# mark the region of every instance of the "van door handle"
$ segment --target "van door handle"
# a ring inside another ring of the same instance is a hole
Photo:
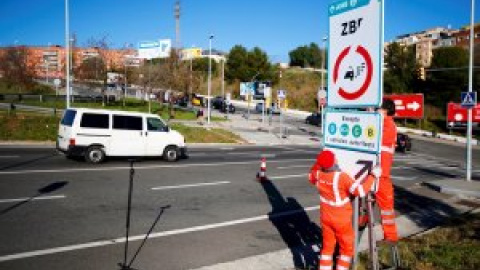
[[[145,136],[148,136],[148,132],[145,132]]]

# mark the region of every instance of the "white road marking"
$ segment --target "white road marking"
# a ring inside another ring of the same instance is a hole
[[[234,155],[258,155],[261,153],[257,151],[253,151],[251,152],[235,152],[227,153],[225,154]]]
[[[417,177],[413,177],[397,176],[392,176],[390,177],[394,180],[404,181],[408,181],[417,179]]]
[[[67,197],[64,195],[57,195],[55,196],[42,196],[30,198],[30,197],[21,198],[11,199],[0,199],[0,203],[6,203],[19,202],[33,200],[44,200],[59,199],[63,199]]]
[[[0,156],[0,158],[20,158],[20,156],[15,156],[17,155],[13,156],[15,155],[11,155],[9,156]]]
[[[27,174],[50,173],[57,173],[80,172],[109,171],[122,170],[128,170],[131,168],[128,166],[119,166],[117,167],[110,167],[98,168],[94,167],[84,168],[57,169],[33,170],[4,171],[0,171],[0,175]],[[191,164],[169,165],[161,165],[141,166],[135,167],[135,170],[146,170],[150,169],[171,168],[178,168],[201,167],[215,167],[222,166],[239,165],[258,164],[257,160],[253,161],[237,162],[209,163],[197,163]],[[272,163],[280,163],[287,162],[308,161],[310,162],[314,159],[286,159],[284,160],[271,160],[267,162]]]
[[[226,147],[222,148],[219,149],[223,150],[233,150],[236,148],[230,147]]]
[[[226,227],[249,223],[261,221],[290,215],[303,212],[303,211],[308,212],[318,210],[320,206],[312,206],[312,207],[280,213],[272,216],[264,215],[254,217],[235,220],[211,224],[167,231],[153,233],[149,235],[149,239],[183,234],[208,230],[213,229]],[[25,252],[15,254],[0,256],[0,262],[8,261],[33,257],[38,256],[53,254],[84,249],[124,243],[127,239],[124,237],[114,239],[101,241],[91,242],[80,244],[40,250]],[[139,241],[144,239],[146,235],[129,236],[129,241]]]
[[[283,169],[298,168],[309,168],[312,166],[310,165],[293,165],[291,166],[277,167],[277,169]]]
[[[232,182],[226,181],[222,181],[220,182],[203,183],[191,184],[182,185],[172,186],[163,186],[151,188],[153,190],[163,190],[174,189],[178,189],[194,187],[211,186],[216,185],[229,184]]]
[[[296,175],[289,175],[279,176],[275,176],[269,177],[267,176],[268,179],[277,179],[294,178],[305,177],[309,175],[307,174],[300,174]]]

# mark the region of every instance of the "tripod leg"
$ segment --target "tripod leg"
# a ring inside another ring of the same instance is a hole
[[[127,267],[126,269],[128,269],[127,263],[128,247],[129,241],[129,233],[131,214],[131,206],[132,196],[133,184],[134,170],[133,165],[134,161],[130,159],[130,177],[129,181],[128,200],[127,207],[126,228],[126,238],[124,252],[124,258],[123,267]],[[121,268],[124,269],[126,268]]]
[[[373,196],[370,192],[367,196],[367,209],[369,218],[368,222],[368,226],[369,252],[371,263],[371,269],[374,270],[379,270],[378,251],[376,244],[376,242],[374,230],[374,220],[373,203],[374,201]]]

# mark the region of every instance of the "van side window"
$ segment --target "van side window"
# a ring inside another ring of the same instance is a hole
[[[107,114],[87,113],[83,113],[82,118],[80,123],[80,127],[88,128],[107,129],[109,128],[109,115]]]
[[[148,131],[164,131],[166,130],[166,126],[160,119],[156,118],[147,118],[147,127]]]
[[[135,130],[142,131],[143,129],[142,121],[142,117],[136,116],[131,116],[113,115],[113,127],[114,129],[127,130]]]
[[[69,126],[71,127],[72,126],[77,112],[76,110],[71,110],[69,109],[65,111],[63,118],[61,122],[62,125]]]

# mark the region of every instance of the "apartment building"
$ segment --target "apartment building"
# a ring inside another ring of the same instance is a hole
[[[65,69],[66,65],[65,58],[66,51],[64,47],[60,46],[46,46],[42,47],[38,46],[30,47],[26,47],[22,46],[22,49],[26,49],[27,53],[27,66],[32,70],[35,77],[40,78],[63,78],[65,75]],[[132,55],[136,55],[136,49],[112,49],[90,48],[82,48],[76,47],[72,49],[72,69],[74,70],[82,64],[86,60],[93,57],[101,57],[103,60],[108,70],[115,69],[123,69],[127,59],[131,63]],[[7,48],[0,48],[0,55],[4,53]]]

